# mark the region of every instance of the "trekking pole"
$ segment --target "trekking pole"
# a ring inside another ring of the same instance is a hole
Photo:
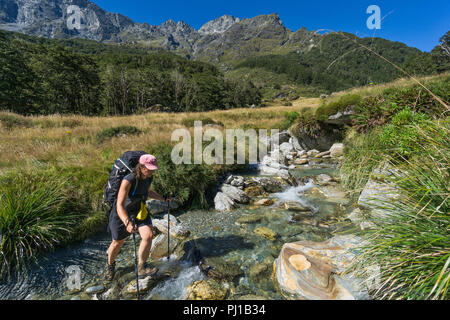
[[[136,247],[136,239],[134,231],[133,233],[134,251],[135,266],[136,280],[137,296],[137,300],[140,300],[139,285],[138,266],[137,268],[138,263]],[[135,218],[133,215],[131,218],[132,219],[133,229],[135,226]]]
[[[170,258],[170,199],[168,199],[168,255],[167,259],[169,262]]]

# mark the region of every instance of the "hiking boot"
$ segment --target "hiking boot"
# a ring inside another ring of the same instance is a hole
[[[155,267],[156,268],[152,268],[146,261],[146,263],[142,263],[138,264],[138,275],[141,276],[151,276],[157,273],[159,269]]]
[[[115,273],[115,268],[116,264],[114,261],[110,266],[107,262],[107,266],[105,275],[105,279],[108,281],[112,281],[114,277]]]

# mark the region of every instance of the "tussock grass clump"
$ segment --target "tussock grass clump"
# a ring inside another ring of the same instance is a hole
[[[133,126],[118,126],[120,127],[116,127],[105,129],[98,133],[96,137],[97,141],[97,142],[101,143],[105,141],[114,137],[133,135],[138,135],[142,133],[143,132],[139,129]]]
[[[74,191],[66,179],[55,176],[47,176],[22,172],[17,173],[13,176],[2,176],[0,187],[0,232],[1,236],[0,251],[0,278],[8,276],[15,272],[25,271],[28,264],[36,258],[38,252],[51,250],[68,240],[73,236],[76,227],[83,215],[83,208],[74,195]]]
[[[352,269],[362,275],[370,275],[370,268],[375,265],[380,267],[380,286],[371,294],[378,299],[449,299],[450,269],[450,244],[449,239],[450,219],[449,190],[450,142],[448,138],[450,131],[449,122],[441,122],[433,126],[415,126],[421,143],[417,143],[417,154],[401,162],[391,158],[397,170],[393,170],[393,175],[384,179],[396,185],[401,196],[397,201],[385,203],[381,200],[377,207],[388,214],[377,222],[377,228],[362,235],[367,241],[363,248],[363,254],[359,256]],[[401,157],[401,153],[396,156]]]
[[[7,130],[11,130],[15,128],[29,128],[33,126],[33,124],[31,120],[25,117],[13,114],[5,113],[1,113],[0,116],[0,124]]]
[[[182,125],[189,128],[194,127],[195,122],[197,121],[201,121],[203,126],[210,124],[215,125],[223,126],[223,123],[219,121],[214,121],[213,119],[206,117],[201,117],[199,118],[187,118],[183,120],[182,121]]]

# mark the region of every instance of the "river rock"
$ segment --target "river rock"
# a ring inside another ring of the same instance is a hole
[[[154,277],[150,276],[149,276],[142,279],[139,279],[139,288],[140,294],[148,292],[148,291],[156,285],[156,281]],[[136,280],[132,280],[124,289],[125,293],[132,294],[136,294],[137,292]]]
[[[120,290],[117,284],[115,285],[114,285],[105,292],[102,294],[101,299],[104,300],[119,300]]]
[[[225,183],[235,187],[244,187],[245,182],[243,177],[241,176],[234,176],[232,175],[228,177]]]
[[[261,206],[269,206],[273,204],[275,202],[271,199],[265,198],[267,199],[263,199],[259,200],[252,205]]]
[[[257,227],[253,232],[258,235],[263,237],[271,241],[275,241],[278,235],[275,231],[272,230],[267,227]]]
[[[162,233],[158,235],[155,239],[153,239],[151,248],[150,255],[151,260],[157,260],[167,256],[168,254],[168,239],[167,234]],[[171,254],[180,242],[180,240],[176,238],[171,237],[169,240],[170,240],[170,252]]]
[[[209,277],[221,281],[233,281],[235,280],[244,274],[242,270],[238,264],[227,261],[221,257],[206,257],[202,259],[199,265],[200,269]]]
[[[296,165],[304,165],[309,163],[309,160],[307,159],[297,159],[292,162]]]
[[[168,232],[168,223],[170,220],[170,236],[172,237],[183,238],[187,237],[190,233],[190,232],[175,216],[171,215],[170,214],[170,219],[169,221],[168,216],[167,214],[163,216],[163,219],[152,219],[152,222],[153,226],[157,228],[160,232],[167,234]]]
[[[321,152],[315,149],[311,149],[313,150],[309,150],[307,153],[307,156],[311,157],[316,155],[320,153]]]
[[[252,197],[256,197],[261,195],[265,193],[265,191],[263,187],[259,185],[255,185],[257,186],[250,186],[244,189],[244,191],[248,196]]]
[[[305,150],[301,147],[301,146],[298,139],[294,136],[291,136],[289,140],[289,142],[293,147],[296,151],[301,152]]]
[[[244,224],[248,224],[255,223],[259,222],[264,219],[264,216],[257,214],[248,214],[250,215],[245,215],[241,217],[236,220],[235,224],[239,225]]]
[[[324,186],[329,184],[335,180],[330,176],[326,174],[320,174],[316,176],[314,180],[316,181],[314,182],[320,186]]]
[[[102,285],[98,285],[96,286],[89,287],[84,291],[88,294],[94,294],[103,292],[105,289],[106,288]]]
[[[377,218],[384,218],[390,214],[384,209],[394,208],[394,202],[399,199],[400,196],[399,191],[394,184],[388,182],[387,178],[394,174],[398,174],[392,166],[386,163],[382,164],[372,172],[371,176],[361,193],[358,199],[358,205],[366,209],[370,209],[373,216]]]
[[[291,201],[285,201],[284,204],[284,208],[287,210],[297,212],[309,212],[312,210],[309,208],[305,207],[301,204],[299,202]]]
[[[362,285],[360,279],[352,278],[343,274],[355,258],[357,253],[357,249],[363,240],[353,235],[346,235],[344,236],[337,236],[324,242],[301,241],[297,242],[284,244],[279,256],[275,261],[274,266],[274,276],[281,292],[287,299],[326,300],[345,300],[368,299],[367,291]]]
[[[285,156],[289,154],[295,150],[292,144],[288,142],[284,142],[286,143],[282,143],[279,147],[280,152],[284,154]]]
[[[222,192],[218,192],[214,198],[215,210],[222,212],[230,211],[237,206],[235,203],[229,196]]]
[[[278,181],[272,178],[258,177],[253,177],[252,180],[263,187],[266,192],[271,193],[282,192],[283,188],[282,184]]]
[[[249,276],[255,280],[255,281],[259,281],[262,277],[266,278],[270,278],[271,271],[274,259],[270,257],[266,257],[263,261],[252,266],[249,270]]]
[[[326,152],[317,153],[319,154],[315,155],[315,158],[321,158],[330,154],[330,151],[324,151]]]
[[[210,279],[195,281],[186,288],[187,294],[187,300],[223,300],[227,297],[228,289],[223,285],[217,281]]]
[[[249,202],[249,198],[247,194],[245,192],[238,188],[234,186],[226,184],[223,184],[220,189],[220,191],[236,202],[238,203],[245,204]]]
[[[342,143],[334,143],[330,149],[330,154],[332,158],[336,158],[344,155],[344,144]]]
[[[164,212],[168,210],[168,202],[160,201],[155,199],[151,199],[146,202],[147,209],[151,215],[156,215]],[[170,208],[175,210],[179,208],[179,204],[177,200],[172,200],[170,203]]]

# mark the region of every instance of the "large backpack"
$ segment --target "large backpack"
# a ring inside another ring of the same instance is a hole
[[[112,208],[117,198],[118,192],[122,181],[124,177],[132,172],[138,163],[141,156],[147,154],[146,152],[142,151],[127,151],[119,158],[115,161],[109,176],[108,181],[103,194],[103,202],[110,208],[107,212],[108,217],[110,210]]]

